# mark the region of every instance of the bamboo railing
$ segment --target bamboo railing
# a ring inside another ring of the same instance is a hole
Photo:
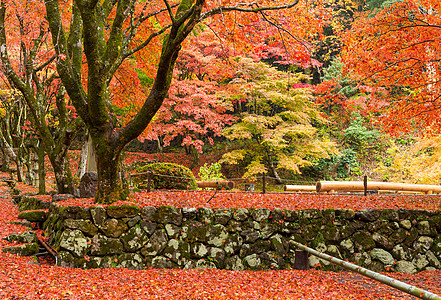
[[[316,192],[316,186],[314,185],[285,185],[284,187],[284,191],[297,192]]]
[[[401,191],[408,192],[418,192],[428,194],[441,194],[441,186],[436,185],[414,184],[399,183],[389,182],[374,182],[368,181],[366,184],[366,189],[370,191],[374,190],[377,191],[392,191],[397,192]],[[337,191],[360,192],[365,190],[365,183],[362,181],[319,181],[316,185],[316,191],[322,193],[320,192],[325,192],[332,193]]]
[[[436,194],[441,194],[441,186],[436,185],[414,184],[387,182],[374,182],[366,181],[368,182],[358,181],[319,181],[314,185],[285,185],[283,190],[291,192],[305,192],[332,193],[340,191],[349,192],[377,191],[380,193],[390,192],[399,193],[413,193]]]
[[[226,188],[230,189],[234,188],[234,181],[222,180],[220,181],[197,181],[197,184],[199,188],[211,188],[222,189],[223,187]]]

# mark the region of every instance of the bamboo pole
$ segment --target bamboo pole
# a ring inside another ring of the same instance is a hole
[[[291,241],[294,245],[302,250],[306,251],[322,259],[338,265],[352,271],[380,282],[397,289],[414,296],[418,297],[422,299],[433,300],[441,300],[441,297],[436,294],[421,289],[384,275],[380,274],[359,266],[339,259],[321,252],[319,252],[313,249],[296,242]]]
[[[419,192],[428,194],[437,193],[441,193],[441,186],[435,185],[413,184],[398,183],[388,182],[372,182],[368,181],[367,184],[367,190],[381,190],[398,191],[415,192]],[[360,181],[345,181],[341,182],[337,181],[319,181],[316,185],[316,191],[319,192],[342,191],[364,191],[364,182]]]
[[[316,192],[316,186],[310,185],[285,185],[284,187],[284,191],[299,192]]]
[[[223,187],[230,189],[234,188],[234,182],[232,181],[223,180],[221,181],[197,181],[197,184],[199,188],[213,188],[220,189]]]

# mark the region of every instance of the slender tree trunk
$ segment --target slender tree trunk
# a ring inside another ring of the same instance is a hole
[[[63,194],[74,194],[75,188],[72,173],[70,167],[68,151],[77,131],[75,128],[73,130],[69,129],[61,133],[56,142],[52,138],[51,136],[47,136],[47,138],[41,138],[41,145],[48,156],[51,164],[53,168],[57,187],[57,192]]]
[[[162,147],[160,138],[158,136],[157,141],[158,151],[159,153],[163,153],[163,147]]]
[[[38,161],[38,178],[39,182],[38,184],[39,194],[46,194],[46,184],[45,159],[45,153],[44,148],[41,143],[41,140],[37,149]]]
[[[283,182],[278,173],[275,167],[274,168],[274,164],[271,165],[271,170],[273,174],[276,179],[276,184],[282,184]]]
[[[2,162],[1,171],[4,172],[9,172],[9,167],[10,161],[9,157],[2,148]]]
[[[24,177],[23,166],[19,158],[18,157],[16,161],[16,165],[17,181],[20,182],[24,182]]]
[[[1,171],[4,172],[9,172],[10,170],[9,166],[10,164],[10,156],[9,156],[5,145],[4,142],[3,136],[1,136],[0,141],[0,145],[2,157],[2,162]],[[0,131],[0,136],[2,133],[0,129]]]
[[[26,183],[30,185],[34,185],[35,181],[36,174],[35,169],[37,169],[33,166],[35,166],[36,158],[32,148],[30,149],[29,150],[29,156],[25,163],[27,169],[26,176]]]
[[[6,161],[7,161],[6,167],[6,171],[10,174],[12,180],[14,178],[13,173],[10,167],[11,160],[12,161],[16,161],[17,157],[17,156],[14,150],[7,141],[4,136],[2,132],[1,133],[0,131],[0,135],[1,141],[2,151],[5,155],[7,157]]]
[[[278,173],[271,155],[270,151],[267,151],[267,157],[270,169],[271,172],[276,179],[276,184],[282,184],[283,182]]]

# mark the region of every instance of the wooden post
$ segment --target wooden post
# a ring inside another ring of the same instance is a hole
[[[266,182],[265,173],[263,173],[262,182],[262,194],[265,194],[266,192]]]
[[[147,192],[150,192],[151,190],[151,183],[152,175],[152,171],[148,171],[147,173],[148,177]]]
[[[367,196],[367,177],[365,174],[363,182],[364,184],[364,196]]]
[[[91,136],[89,134],[88,141],[88,154],[86,168],[86,172],[97,172],[96,153],[94,148]]]
[[[309,254],[307,251],[301,250],[295,250],[295,260],[293,268],[297,270],[308,270],[309,268],[309,262],[308,258]]]

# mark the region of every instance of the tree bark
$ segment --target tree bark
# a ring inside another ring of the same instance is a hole
[[[268,165],[269,163],[270,170],[276,179],[276,184],[282,184],[283,182],[279,175],[275,166],[271,155],[270,150],[268,150],[267,153]]]
[[[52,166],[54,170],[55,180],[56,180],[57,192],[61,194],[74,194],[74,185],[71,171],[70,170],[70,164],[67,155],[60,155],[56,156],[54,155],[50,155],[49,158],[51,161]]]
[[[86,167],[86,171],[89,172],[97,172],[96,152],[94,149],[93,144],[92,138],[89,134],[86,142],[87,144],[87,148]]]
[[[2,146],[2,162],[1,171],[4,172],[9,172],[9,167],[10,161],[9,157],[5,152]],[[0,144],[1,146],[1,142]]]
[[[37,148],[38,162],[38,178],[39,182],[38,184],[39,194],[41,195],[46,194],[46,182],[45,161],[45,152],[43,147],[40,140],[40,142]]]
[[[3,163],[2,167],[2,171],[11,173],[10,172],[10,161],[15,159],[16,156],[14,151],[7,142],[3,135],[3,132],[0,127],[0,143],[2,154],[2,161]]]
[[[97,193],[95,197],[95,202],[105,204],[110,204],[117,201],[126,199],[129,193],[128,189],[127,182],[123,176],[125,173],[123,169],[123,165],[121,162],[121,154],[119,149],[114,147],[100,135],[96,136],[92,135],[93,142],[96,153],[96,157],[98,181]]]
[[[8,142],[4,136],[3,132],[0,127],[0,136],[1,140],[2,150],[8,158],[7,170],[9,173],[11,177],[11,179],[14,178],[13,175],[12,168],[11,170],[10,163],[12,161],[17,161],[17,156],[14,150]]]

